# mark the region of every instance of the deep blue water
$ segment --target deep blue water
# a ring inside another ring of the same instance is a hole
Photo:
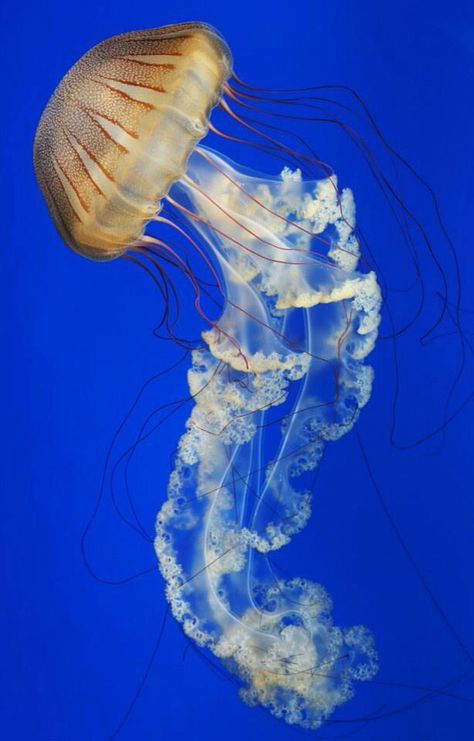
[[[1,324],[2,328],[1,599],[2,671],[0,737],[6,739],[109,739],[133,699],[153,652],[165,611],[162,579],[155,570],[137,579],[127,579],[156,565],[152,548],[118,521],[107,494],[86,543],[88,561],[97,576],[124,584],[107,585],[91,576],[81,555],[81,537],[95,506],[102,470],[111,438],[144,381],[181,357],[179,349],[151,335],[161,308],[159,295],[144,274],[123,261],[98,266],[66,251],[49,220],[32,172],[31,149],[36,124],[47,99],[63,74],[90,46],[116,33],[186,20],[204,20],[218,27],[233,50],[236,72],[251,84],[284,87],[339,83],[352,86],[366,99],[385,135],[434,188],[458,258],[462,280],[465,371],[449,397],[461,360],[454,305],[449,303],[443,324],[424,346],[420,341],[442,304],[440,277],[419,246],[427,298],[422,318],[397,342],[399,389],[394,440],[390,436],[396,373],[392,342],[380,340],[371,358],[376,374],[373,396],[356,426],[378,494],[370,477],[355,431],[328,447],[317,482],[312,521],[294,543],[275,557],[286,571],[320,581],[333,597],[337,624],[364,623],[374,632],[380,657],[380,673],[313,736],[320,738],[350,737],[373,741],[467,741],[474,737],[473,466],[473,403],[466,403],[473,385],[474,299],[472,220],[474,10],[469,2],[380,3],[369,0],[324,3],[319,0],[216,2],[138,3],[83,0],[80,4],[49,2],[8,4],[2,11],[3,95]],[[235,686],[190,647],[170,616],[145,685],[118,739],[295,739],[306,735],[240,703]],[[317,123],[303,126],[305,136],[355,193],[359,221],[391,290],[394,319],[406,320],[416,303],[413,271],[399,232],[355,150],[336,127]],[[152,535],[155,514],[163,502],[170,458],[186,421],[185,409],[169,420],[140,451],[130,470],[130,486],[140,515]],[[436,221],[427,192],[412,178],[394,173],[390,159],[380,154],[382,164],[426,229],[443,264],[452,299],[456,281],[450,249]],[[152,408],[186,394],[185,363],[161,378],[149,390],[124,433],[128,440]],[[278,166],[249,151],[220,147],[247,166],[278,172]],[[402,450],[453,417],[443,432],[408,450]],[[188,311],[183,329],[196,336],[203,325]],[[383,332],[390,333],[389,316],[385,311]],[[300,122],[288,122],[295,131],[304,132]]]

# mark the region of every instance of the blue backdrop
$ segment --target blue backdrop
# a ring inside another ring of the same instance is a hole
[[[0,734],[3,739],[110,739],[138,690],[156,643],[165,610],[162,577],[155,571],[127,582],[128,577],[155,566],[153,549],[118,523],[107,495],[86,542],[87,556],[96,576],[123,584],[107,585],[90,575],[81,556],[81,536],[95,507],[102,468],[113,433],[144,381],[180,357],[179,350],[152,337],[161,300],[144,274],[124,262],[95,265],[67,252],[54,230],[33,177],[31,155],[35,127],[47,99],[65,71],[91,46],[115,33],[188,20],[204,20],[218,27],[233,50],[237,74],[251,83],[279,87],[333,83],[350,84],[365,97],[385,134],[436,190],[460,263],[465,295],[463,316],[467,362],[472,361],[473,293],[472,222],[474,9],[467,0],[383,3],[369,0],[267,2],[259,1],[178,0],[174,3],[40,0],[34,4],[9,2],[2,10],[2,262],[0,271],[2,408],[1,509],[0,515],[2,672]],[[473,405],[467,404],[442,434],[406,451],[398,449],[438,426],[459,358],[459,347],[450,321],[426,349],[418,341],[430,320],[414,328],[398,345],[401,383],[395,446],[389,439],[395,372],[391,344],[380,342],[371,359],[376,371],[375,390],[358,428],[382,501],[371,482],[354,432],[328,449],[318,481],[312,522],[279,559],[286,571],[322,582],[333,597],[337,624],[363,623],[374,631],[382,665],[375,681],[357,689],[357,695],[314,737],[417,741],[467,741],[474,737],[473,652]],[[304,734],[240,703],[235,686],[188,645],[171,617],[142,690],[119,739],[295,739]],[[390,285],[405,287],[409,280],[398,234],[354,150],[328,126],[304,127],[319,153],[355,191],[359,217]],[[187,417],[183,409],[144,446],[130,470],[131,486],[139,512],[152,535],[155,514],[163,501],[170,458]],[[151,386],[125,432],[129,437],[152,408],[186,393],[184,364]],[[408,178],[400,188],[430,232],[442,259],[450,259],[425,191]],[[468,396],[473,379],[466,373],[458,385],[453,410]],[[437,308],[438,279],[427,269],[427,302]],[[221,146],[235,158],[262,169],[260,158]],[[186,331],[197,334],[200,322],[190,314]],[[396,306],[403,318],[403,293]]]

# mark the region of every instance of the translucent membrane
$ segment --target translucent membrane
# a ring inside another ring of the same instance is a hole
[[[187,381],[196,401],[180,443],[165,502],[157,518],[156,550],[173,613],[191,639],[211,650],[244,683],[240,694],[250,704],[261,704],[278,717],[307,728],[317,728],[332,711],[351,696],[353,680],[369,680],[376,672],[376,655],[371,634],[362,626],[343,628],[332,625],[330,600],[323,587],[301,578],[283,579],[275,574],[267,554],[286,545],[307,523],[311,510],[310,478],[321,458],[326,442],[348,433],[370,396],[373,371],[364,361],[374,346],[379,322],[380,293],[374,272],[358,272],[359,247],[354,233],[355,209],[351,190],[338,191],[336,176],[305,183],[299,173],[285,169],[277,180],[244,174],[211,150],[198,147],[190,157],[186,173],[174,187],[170,195],[205,241],[213,264],[218,265],[226,298],[225,308],[214,329],[203,333],[207,348],[195,350]]]

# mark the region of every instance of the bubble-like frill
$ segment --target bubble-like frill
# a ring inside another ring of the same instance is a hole
[[[359,248],[354,232],[355,209],[351,190],[338,190],[336,176],[306,183],[298,172],[284,171],[278,180],[243,175],[211,150],[197,150],[190,159],[186,177],[180,181],[176,198],[199,218],[193,223],[205,240],[225,287],[226,305],[216,327],[204,333],[206,347],[194,351],[188,381],[195,403],[180,442],[165,502],[157,518],[156,550],[173,613],[191,639],[210,650],[242,681],[241,697],[251,705],[264,705],[273,715],[306,728],[315,728],[352,695],[354,680],[368,680],[376,673],[376,654],[370,632],[361,626],[340,629],[332,624],[330,599],[322,587],[302,578],[283,579],[276,573],[268,554],[286,545],[307,523],[311,513],[310,475],[320,462],[326,442],[340,437],[351,429],[370,396],[373,372],[364,360],[374,346],[379,321],[380,293],[374,272],[358,272]]]

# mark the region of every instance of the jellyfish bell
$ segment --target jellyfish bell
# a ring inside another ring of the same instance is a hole
[[[61,237],[72,250],[94,260],[109,260],[124,254],[130,246],[139,241],[149,220],[158,212],[160,202],[175,181],[184,173],[189,154],[207,131],[210,112],[221,97],[223,84],[231,73],[232,61],[227,45],[214,29],[204,23],[185,23],[147,31],[139,31],[117,36],[100,43],[84,55],[71,69],[56,88],[39,122],[34,143],[34,165],[36,176],[54,223]]]

